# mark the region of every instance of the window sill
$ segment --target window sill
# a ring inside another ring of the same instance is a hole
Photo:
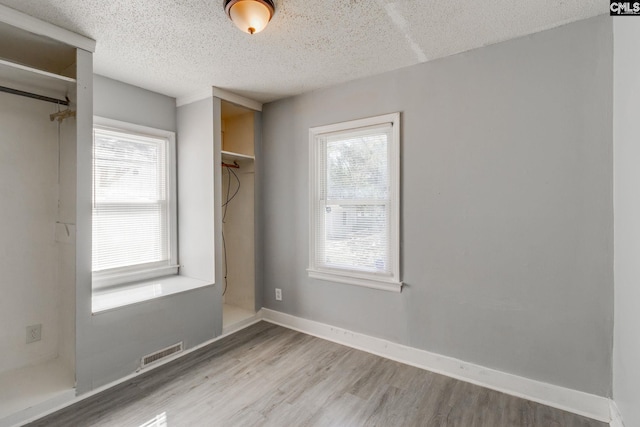
[[[183,276],[169,276],[133,283],[128,285],[111,288],[93,290],[92,299],[92,313],[96,314],[107,311],[164,297],[204,287],[213,285],[213,283]]]
[[[359,286],[375,289],[399,293],[402,292],[403,283],[391,280],[380,279],[364,278],[348,275],[344,275],[309,269],[308,270],[309,277],[326,281],[335,282]]]

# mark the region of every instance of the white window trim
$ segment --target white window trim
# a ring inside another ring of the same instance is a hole
[[[309,135],[309,211],[310,215],[309,232],[309,264],[308,273],[311,278],[395,292],[401,292],[403,284],[401,280],[400,265],[400,160],[400,112],[382,115],[334,124],[310,128]],[[390,167],[390,229],[389,244],[392,275],[382,275],[352,270],[332,269],[316,265],[316,232],[317,214],[316,204],[318,200],[318,163],[320,152],[319,138],[325,134],[384,124],[391,123],[393,139],[390,143],[389,155]]]
[[[175,132],[130,123],[117,120],[94,116],[93,121],[93,128],[123,132],[141,136],[166,138],[168,142],[167,169],[169,188],[167,204],[170,213],[169,225],[169,264],[163,262],[159,265],[147,264],[146,268],[134,267],[125,267],[104,273],[92,273],[92,283],[93,289],[100,289],[117,286],[126,286],[132,283],[167,276],[177,275],[179,267],[178,262],[177,237],[177,208],[176,175],[176,139]]]

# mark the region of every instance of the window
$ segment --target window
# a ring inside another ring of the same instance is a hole
[[[399,268],[399,140],[400,113],[381,116],[310,129],[310,250],[309,277],[394,291],[401,291]]]
[[[94,288],[98,288],[169,275],[177,274],[175,172],[175,135],[170,132],[95,117],[94,124],[93,157],[93,227],[92,267]]]

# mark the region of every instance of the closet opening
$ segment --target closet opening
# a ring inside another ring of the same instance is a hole
[[[222,263],[224,280],[222,285],[223,297],[223,333],[227,333],[243,326],[254,319],[257,310],[255,264],[255,154],[254,147],[256,134],[255,117],[256,112],[241,106],[221,100],[222,145],[220,175],[222,187],[222,242],[223,252]]]
[[[0,236],[0,322],[3,326],[0,330],[0,425],[11,425],[43,408],[59,405],[75,396],[76,245],[75,236],[76,212],[76,49],[63,43],[31,33],[4,23],[0,23],[0,117]]]

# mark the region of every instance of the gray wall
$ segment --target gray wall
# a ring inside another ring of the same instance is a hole
[[[214,177],[213,159],[214,155],[213,138],[213,99],[206,99],[178,108],[178,124],[180,131],[178,142],[178,150],[179,246],[181,273],[197,279],[213,282],[215,277],[214,250],[214,193],[213,189]]]
[[[640,28],[636,21],[624,19],[614,19],[614,160],[615,252],[615,336],[613,360],[613,395],[627,426],[640,426],[640,341],[639,337],[640,325],[640,261],[640,194],[638,190],[640,182],[640,131],[637,126],[640,107],[640,60],[638,54],[640,47]]]
[[[217,284],[223,283],[222,252],[222,223],[221,210],[215,208],[221,205],[221,180],[217,180],[220,162],[221,127],[220,118],[221,111],[220,100],[216,98],[208,98],[177,108],[179,134],[178,139],[178,230],[179,238],[180,274]],[[208,290],[208,315],[213,321],[213,325],[200,325],[200,328],[206,327],[216,336],[222,333],[222,285]]]
[[[262,167],[258,181],[261,186],[264,307],[357,331],[518,375],[603,396],[611,395],[613,291],[612,130],[612,27],[609,17],[599,17],[394,72],[267,104],[264,109]],[[393,112],[402,111],[402,271],[406,288],[399,294],[309,279],[306,272],[308,255],[308,127]],[[275,287],[283,288],[283,302],[274,301]]]
[[[213,338],[216,330],[221,330],[221,314],[212,308],[219,300],[218,291],[213,287],[206,287],[175,295],[92,315],[91,310],[90,281],[83,277],[78,291],[77,318],[77,390],[80,394],[133,373],[139,366],[141,356],[183,340],[187,349]],[[172,131],[176,131],[176,114],[175,99],[95,75],[94,84],[94,113],[99,116]],[[85,253],[92,253],[90,247],[77,247]],[[88,177],[90,197],[91,172],[89,167]],[[81,174],[82,181],[86,182],[86,174]]]
[[[94,115],[155,128],[176,132],[177,128],[176,107],[175,99],[164,95],[153,92],[99,75],[94,75]]]

